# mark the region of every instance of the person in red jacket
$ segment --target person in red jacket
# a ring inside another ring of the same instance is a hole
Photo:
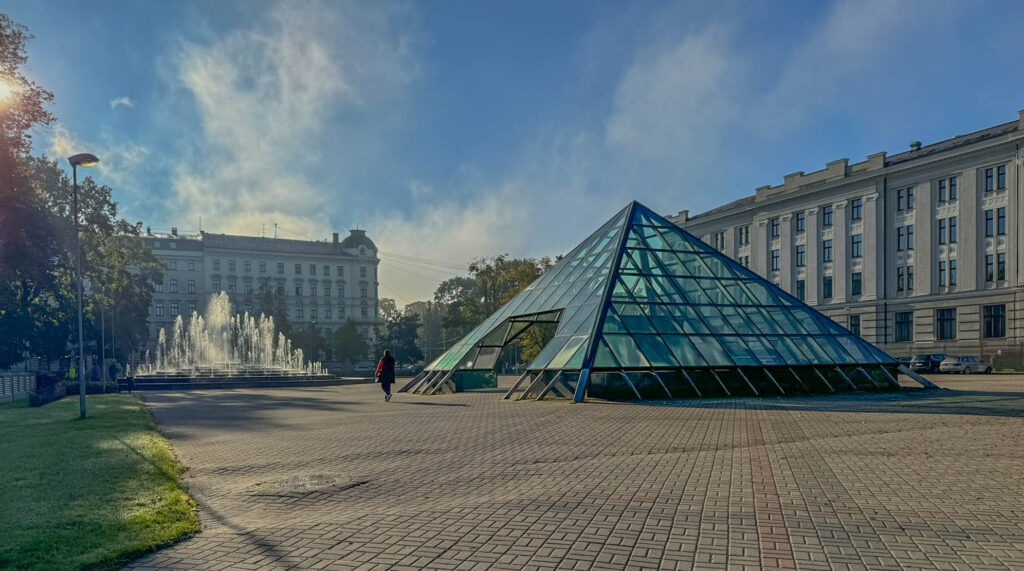
[[[391,386],[395,381],[395,360],[389,350],[385,350],[376,370],[376,382],[380,383],[385,394],[385,403],[391,400]]]

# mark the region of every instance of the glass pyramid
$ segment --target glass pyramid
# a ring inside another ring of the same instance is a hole
[[[493,370],[502,348],[535,322],[558,322],[554,337],[530,365],[517,387],[528,377],[532,381],[526,392],[545,385],[544,393],[570,393],[581,401],[593,374],[603,374],[597,384],[607,388],[609,382],[628,386],[635,397],[644,397],[632,378],[646,375],[651,385],[672,397],[671,384],[688,387],[698,396],[709,393],[762,393],[813,392],[812,386],[835,391],[836,387],[865,388],[892,386],[896,380],[887,369],[897,365],[891,357],[637,202],[630,203],[529,286],[433,362],[406,389],[432,393],[457,371]],[[711,386],[722,390],[701,391],[697,382],[711,374]],[[737,373],[743,382],[729,386],[729,372]]]

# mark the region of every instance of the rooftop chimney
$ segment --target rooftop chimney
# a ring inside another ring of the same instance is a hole
[[[1018,129],[1020,130],[1024,130],[1024,110],[1019,110],[1019,124]]]
[[[919,141],[914,141],[910,143],[910,147],[912,151],[917,151],[921,149],[922,145],[923,144]]]
[[[339,242],[339,233],[335,232],[333,234],[333,242],[334,244],[338,244]]]
[[[171,233],[173,236],[177,236],[178,234],[178,230],[176,227],[172,227],[171,232]]]
[[[146,228],[146,234],[148,235],[152,235],[151,228],[152,227],[148,226]]]
[[[685,222],[689,220],[689,211],[688,209],[686,210],[682,210],[678,212],[677,217],[679,222]]]

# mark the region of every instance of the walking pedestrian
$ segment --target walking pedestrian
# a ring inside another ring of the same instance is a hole
[[[391,400],[391,386],[395,380],[395,360],[389,350],[385,350],[376,370],[376,382],[380,383],[385,394],[385,403]]]

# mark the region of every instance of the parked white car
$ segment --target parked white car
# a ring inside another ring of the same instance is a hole
[[[943,360],[939,366],[939,371],[943,373],[961,373],[965,374],[972,373],[983,373],[987,374],[992,372],[992,366],[988,363],[972,356],[964,356],[956,357],[950,356]]]

